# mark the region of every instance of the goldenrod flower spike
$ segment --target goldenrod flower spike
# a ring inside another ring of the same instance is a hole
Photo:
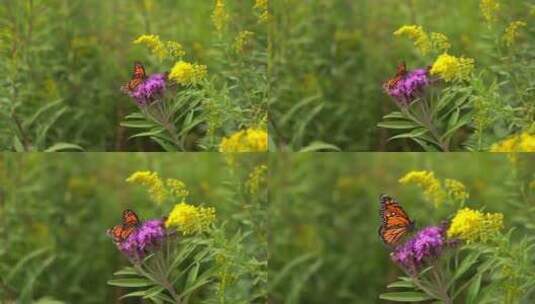
[[[165,223],[166,228],[174,228],[186,235],[203,232],[206,231],[215,219],[215,208],[208,208],[198,207],[184,203],[178,203],[170,213]]]

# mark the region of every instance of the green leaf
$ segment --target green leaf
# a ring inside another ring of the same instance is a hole
[[[153,123],[145,121],[132,121],[130,122],[122,122],[121,121],[120,126],[130,128],[151,128],[155,126]]]
[[[384,293],[379,296],[380,299],[393,301],[398,302],[417,302],[426,301],[432,299],[431,297],[423,293],[419,292],[391,292],[387,293]]]
[[[395,140],[393,139],[412,138],[419,137],[427,133],[429,131],[423,128],[418,128],[411,131],[412,132],[404,133],[400,134],[389,138],[388,141]]]
[[[418,125],[413,122],[409,121],[399,120],[395,120],[397,121],[388,121],[382,122],[377,124],[377,126],[381,128],[394,129],[409,129],[417,127]]]
[[[310,152],[323,150],[340,151],[342,151],[337,146],[319,141],[314,141],[316,142],[313,142],[307,146],[301,149],[299,152]]]
[[[18,152],[24,152],[25,150],[25,149],[21,141],[18,137],[19,136],[14,136],[13,139],[13,146],[15,151]]]
[[[403,119],[407,117],[403,114],[404,113],[398,111],[395,111],[383,116],[383,120],[394,119]]]
[[[387,288],[413,288],[416,286],[411,282],[413,281],[408,281],[402,280],[404,281],[397,281],[392,283],[388,285],[387,284]]]
[[[475,264],[481,253],[477,251],[474,251],[469,254],[464,258],[459,266],[456,270],[453,276],[448,285],[449,286],[450,286],[467,271],[469,270],[471,266]]]
[[[467,291],[466,303],[468,304],[477,303],[477,298],[480,290],[481,284],[482,275],[478,274],[474,280],[470,285],[470,286]]]
[[[11,279],[24,268],[24,266],[32,260],[35,259],[48,251],[49,249],[47,246],[46,248],[42,248],[32,251],[20,259],[5,277],[5,281],[6,283],[10,283]]]
[[[155,285],[154,284],[148,280],[141,278],[123,278],[121,279],[116,279],[110,280],[106,283],[109,285],[123,287],[143,287]]]
[[[126,275],[138,275],[137,271],[132,267],[124,267],[124,268],[114,273],[115,276]]]
[[[57,143],[44,150],[46,152],[56,152],[60,151],[71,150],[84,151],[84,150],[81,146],[74,144],[62,142],[58,143]]]

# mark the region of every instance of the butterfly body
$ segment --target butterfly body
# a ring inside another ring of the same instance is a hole
[[[407,68],[405,62],[403,62],[399,64],[397,68],[396,76],[387,80],[384,85],[387,89],[392,90],[407,73]]]
[[[122,223],[115,226],[107,230],[107,234],[114,239],[115,242],[122,242],[128,238],[140,225],[141,223],[138,216],[134,211],[130,209],[123,210],[122,219]]]
[[[411,220],[405,211],[395,199],[384,194],[380,195],[380,209],[379,214],[382,221],[378,231],[380,237],[387,246],[396,247],[407,234],[414,230],[415,226],[415,222]]]
[[[141,62],[135,62],[134,65],[133,72],[131,80],[122,87],[123,92],[132,92],[147,78],[146,73],[144,67]]]

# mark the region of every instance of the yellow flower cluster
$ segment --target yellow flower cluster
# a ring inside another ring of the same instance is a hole
[[[438,33],[435,32],[431,33],[431,42],[434,50],[436,50],[439,52],[446,52],[451,46],[451,45],[447,36],[442,33]]]
[[[243,53],[250,47],[251,41],[254,35],[254,33],[250,31],[245,30],[240,32],[239,33],[236,38],[234,44],[234,48],[237,53],[241,54]]]
[[[212,16],[212,21],[214,25],[214,26],[218,32],[221,32],[226,25],[228,21],[230,18],[230,16],[226,10],[224,1],[222,0],[216,0],[215,5],[215,7]]]
[[[185,52],[181,44],[177,42],[173,41],[167,41],[163,42],[158,35],[141,35],[132,43],[137,44],[141,44],[147,46],[154,55],[160,60],[170,57],[174,58],[184,56]]]
[[[503,39],[508,47],[512,46],[515,42],[519,35],[519,33],[518,32],[520,28],[528,26],[527,25],[527,23],[522,21],[514,21],[510,23],[506,29],[502,39]]]
[[[168,228],[175,228],[185,235],[203,232],[206,231],[215,219],[215,208],[208,208],[198,207],[184,203],[181,203],[174,206],[167,219],[164,225]]]
[[[466,190],[466,188],[464,184],[459,181],[452,179],[445,179],[444,182],[444,186],[450,198],[451,198],[456,201],[463,202],[463,204],[465,200],[469,198],[469,194]]]
[[[493,144],[490,150],[492,152],[535,152],[535,135],[532,135],[526,132],[518,134],[511,137],[500,142]]]
[[[159,177],[157,172],[143,171],[137,171],[125,180],[128,181],[126,182],[140,184],[147,187],[152,200],[153,200],[158,204],[162,204],[168,196],[168,193],[165,188],[163,181]]]
[[[233,134],[227,138],[223,138],[219,146],[219,152],[263,152],[267,151],[267,140],[268,136],[266,130],[250,128],[245,130],[239,131]]]
[[[433,203],[436,208],[445,201],[447,194],[444,190],[439,180],[435,177],[433,172],[427,171],[411,171],[401,178],[399,181],[402,184],[416,184],[424,190],[424,194],[426,198]]]
[[[479,211],[468,208],[464,208],[457,211],[456,215],[455,215],[447,232],[447,236],[450,238],[459,238],[468,242],[469,243],[478,241],[485,242],[489,240],[499,232],[503,227],[503,214],[499,213],[483,213]]]
[[[259,21],[262,22],[268,22],[270,18],[270,16],[268,8],[269,4],[268,5],[268,0],[256,0],[255,3],[254,8],[258,10],[260,15],[259,16]]]
[[[179,84],[186,86],[189,85],[193,85],[198,83],[206,77],[207,71],[207,66],[203,65],[194,64],[183,61],[177,61],[171,70],[168,77],[169,79],[174,81]]]
[[[256,167],[255,167],[251,173],[249,174],[249,178],[247,182],[246,181],[246,186],[250,193],[253,194],[258,193],[258,192],[261,188],[261,187],[266,181],[267,166],[265,165],[260,165]]]
[[[474,68],[474,59],[469,58],[457,57],[445,53],[440,55],[433,64],[430,73],[433,75],[437,75],[447,82],[458,80],[467,80],[469,79]]]
[[[497,20],[497,13],[499,12],[500,8],[500,4],[498,1],[494,0],[481,0],[480,3],[480,9],[485,19],[488,23],[491,23]]]
[[[186,198],[189,194],[189,192],[185,184],[185,183],[180,180],[171,178],[166,180],[166,185],[169,192],[176,197],[181,197]]]
[[[400,28],[394,32],[394,35],[399,36],[407,36],[414,41],[414,44],[419,51],[422,55],[426,55],[431,49],[432,45],[430,38],[424,30],[422,26],[412,25],[405,25]]]

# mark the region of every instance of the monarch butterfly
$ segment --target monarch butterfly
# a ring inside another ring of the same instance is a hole
[[[384,87],[390,90],[393,89],[406,74],[407,72],[407,68],[405,62],[403,62],[398,65],[397,70],[396,76],[387,80],[384,85]]]
[[[141,62],[134,62],[134,65],[133,72],[131,80],[122,87],[123,92],[127,92],[126,93],[134,91],[146,78],[146,75],[144,67]]]
[[[401,239],[409,233],[414,230],[415,222],[410,219],[407,214],[397,201],[385,194],[381,194],[380,198],[380,209],[379,213],[382,223],[378,231],[379,235],[385,244],[391,247],[393,247],[399,244]]]
[[[127,239],[131,234],[133,232],[138,228],[141,223],[137,215],[134,211],[130,209],[125,209],[122,214],[122,223],[114,226],[113,228],[107,230],[107,234],[114,239],[115,242],[121,242]]]

